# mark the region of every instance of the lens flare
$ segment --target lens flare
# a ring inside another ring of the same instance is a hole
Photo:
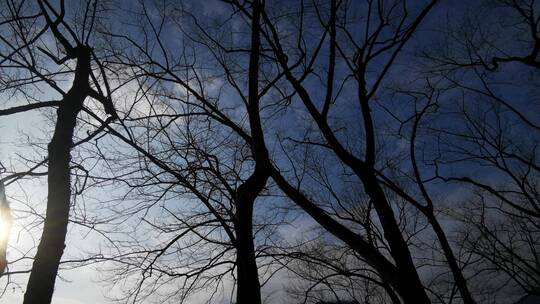
[[[11,229],[12,225],[12,219],[10,207],[5,195],[5,191],[4,186],[2,182],[0,182],[0,275],[3,273],[7,265],[6,253]]]

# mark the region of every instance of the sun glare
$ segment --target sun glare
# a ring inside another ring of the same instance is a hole
[[[9,206],[5,200],[4,200],[0,206],[0,275],[5,271],[7,264],[6,255],[7,247],[11,229],[12,223],[12,219],[10,211]]]
[[[4,247],[7,242],[9,238],[11,227],[12,221],[11,216],[9,213],[9,211],[0,209],[0,246]]]

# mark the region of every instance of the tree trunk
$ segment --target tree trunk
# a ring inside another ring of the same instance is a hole
[[[47,303],[51,302],[60,261],[64,250],[69,216],[71,191],[70,184],[70,161],[74,130],[76,126],[77,117],[89,92],[88,80],[90,69],[90,49],[86,47],[79,47],[76,49],[77,55],[77,62],[74,81],[72,87],[64,97],[57,111],[57,120],[53,137],[48,146],[49,159],[48,164],[48,195],[47,208],[43,232],[35,258],[24,298],[24,304]]]
[[[258,276],[258,269],[255,256],[255,252],[253,240],[253,231],[252,227],[253,209],[254,201],[243,201],[238,204],[236,217],[237,251],[236,261],[237,273],[237,291],[236,304],[261,304],[260,284]]]
[[[462,271],[457,262],[452,249],[444,231],[434,214],[433,210],[429,210],[427,216],[439,240],[441,245],[447,261],[451,270],[456,284],[459,290],[462,297],[463,303],[468,304],[475,304],[476,302],[472,296],[467,285],[467,282],[463,275]]]
[[[258,89],[259,83],[260,17],[263,4],[258,0],[252,2],[253,9],[252,13],[251,40],[249,68],[249,83],[248,88],[249,92],[247,108],[252,139],[251,148],[255,162],[254,173],[238,188],[237,193],[235,221],[237,258],[237,304],[261,304],[260,285],[254,247],[252,222],[254,204],[257,197],[264,188],[269,177],[269,171],[267,167],[268,159],[268,154],[264,140],[264,135],[261,125],[259,109],[259,94]]]
[[[370,244],[360,235],[344,226],[329,215],[325,211],[314,204],[298,190],[288,183],[275,168],[271,168],[272,177],[282,191],[307,213],[318,223],[330,233],[342,241],[366,260],[366,262],[376,270],[384,281],[388,283],[396,292],[404,302],[408,304],[424,303],[430,303],[416,272],[410,273],[411,269],[401,268],[397,265],[392,264],[383,254]],[[396,250],[391,254],[394,257]]]
[[[266,170],[261,166],[256,166],[252,175],[238,188],[236,198],[236,211],[234,223],[235,224],[236,240],[235,244],[237,252],[236,260],[237,274],[237,295],[236,304],[261,304],[260,284],[258,274],[258,267],[256,262],[254,241],[253,238],[253,224],[252,226],[254,204],[256,199],[265,186],[269,177]]]
[[[383,190],[378,183],[375,176],[359,170],[357,173],[363,182],[366,192],[372,200],[382,226],[385,239],[387,240],[400,277],[400,282],[399,286],[394,286],[402,298],[405,303],[423,304],[427,304],[431,303],[417,272],[410,252],[407,244],[402,235],[398,224],[395,219],[393,211],[387,200]]]

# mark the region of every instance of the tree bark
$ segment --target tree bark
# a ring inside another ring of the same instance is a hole
[[[61,258],[64,250],[69,216],[71,192],[70,175],[70,167],[71,151],[73,144],[73,137],[78,115],[89,92],[88,82],[90,71],[90,48],[81,46],[75,49],[77,62],[74,81],[72,87],[63,98],[57,111],[57,121],[52,139],[48,146],[49,159],[48,164],[48,193],[47,208],[44,227],[27,286],[24,298],[24,304],[50,303],[53,295],[55,282]]]
[[[254,198],[259,194],[259,189],[245,189],[251,185],[248,180],[239,190],[239,197],[236,216],[235,227],[237,236],[236,241],[237,254],[236,258],[237,276],[237,291],[236,304],[246,304],[250,303],[257,304],[261,304],[260,284],[258,276],[258,269],[256,261],[254,244],[253,239],[253,229],[252,225]]]

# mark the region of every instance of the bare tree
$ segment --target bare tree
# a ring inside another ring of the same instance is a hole
[[[137,28],[133,36],[108,32],[110,39],[126,47],[126,52],[111,51],[109,62],[127,73],[127,82],[131,81],[149,102],[149,112],[137,117],[137,111],[130,107],[121,118],[120,129],[108,127],[109,133],[126,144],[137,153],[141,163],[145,163],[142,173],[148,174],[146,181],[133,187],[142,188],[159,183],[162,192],[154,202],[162,200],[169,192],[196,203],[195,213],[182,208],[166,209],[173,221],[179,221],[170,228],[164,223],[153,223],[155,230],[177,235],[155,250],[138,250],[131,254],[123,253],[111,259],[130,266],[120,272],[120,279],[131,274],[131,265],[141,269],[141,279],[128,299],[139,300],[151,295],[157,283],[146,284],[151,273],[158,271],[164,276],[182,279],[185,287],[175,292],[184,301],[192,291],[201,289],[199,285],[214,281],[216,290],[223,276],[228,273],[233,274],[236,285],[236,303],[261,303],[259,274],[254,237],[266,227],[264,223],[253,226],[255,200],[263,194],[269,174],[265,164],[269,163],[261,128],[260,101],[266,92],[260,92],[260,26],[257,20],[245,24],[249,30],[248,39],[242,41],[248,49],[246,65],[233,66],[224,61],[222,46],[201,27],[197,27],[197,17],[170,3],[154,6],[140,2],[142,26]],[[201,265],[187,272],[158,270],[159,258],[169,255],[174,256],[176,248],[184,241],[204,249],[187,262]],[[185,49],[180,55],[168,49],[169,41],[161,32],[164,26],[175,26],[186,39],[185,48],[190,43],[200,49],[191,54]],[[206,88],[215,77],[212,73],[229,80],[229,88],[236,96],[237,101],[231,102],[219,90],[212,92]],[[209,56],[216,69],[209,73],[189,61]],[[174,14],[191,19],[198,33],[182,32],[182,26]],[[228,108],[237,103],[247,117],[249,125],[244,126]],[[250,9],[255,17],[260,13],[262,4],[255,0]],[[131,177],[125,175],[109,179],[128,181]],[[144,208],[136,208],[123,213],[133,215]],[[155,256],[148,264],[144,255]],[[149,291],[139,298],[139,293],[143,288]],[[244,92],[240,88],[241,81],[248,87]],[[162,15],[158,17],[152,13],[156,8]],[[163,173],[173,179],[162,179]],[[153,47],[158,47],[160,51],[156,54]],[[138,260],[137,264],[124,262]],[[144,128],[139,134],[138,127]],[[242,46],[232,46],[240,50]],[[232,69],[242,69],[240,73]],[[99,117],[92,118],[100,122]]]
[[[473,9],[482,12],[483,18],[471,18],[471,11],[466,10],[453,20],[448,22],[441,31],[441,40],[435,43],[444,47],[422,52],[421,57],[427,59],[425,69],[433,79],[439,79],[446,92],[440,118],[441,124],[432,126],[433,133],[438,134],[439,142],[436,146],[436,158],[430,161],[436,169],[435,175],[438,179],[461,187],[463,194],[458,197],[462,201],[460,209],[447,211],[461,223],[459,240],[472,263],[468,271],[474,274],[472,282],[479,285],[479,293],[490,302],[502,294],[509,295],[537,294],[539,277],[537,272],[538,224],[538,156],[537,147],[538,137],[537,102],[533,96],[537,95],[538,77],[538,58],[539,2],[533,1],[498,1],[480,4]],[[490,284],[481,279],[486,276],[494,278]]]
[[[36,2],[7,1],[0,22],[0,91],[15,96],[0,112],[0,116],[55,108],[54,129],[47,147],[29,140],[35,149],[47,150],[45,158],[26,159],[26,170],[13,169],[0,181],[10,185],[21,178],[47,174],[48,196],[44,227],[27,288],[25,303],[50,302],[60,263],[78,266],[99,262],[116,288],[126,287],[119,302],[164,301],[165,297],[185,303],[204,293],[209,303],[230,292],[231,303],[263,303],[261,289],[279,270],[286,270],[295,286],[289,290],[295,300],[312,303],[341,302],[443,303],[493,301],[496,295],[539,294],[538,263],[539,199],[538,130],[536,99],[540,45],[538,5],[534,0],[482,2],[480,11],[489,18],[475,21],[461,4],[440,31],[432,32],[445,10],[436,0],[298,1],[226,0],[213,2],[215,8],[192,1],[140,1],[128,8],[90,0],[73,4],[40,0]],[[109,249],[100,246],[78,261],[61,261],[69,221],[101,234]],[[309,234],[311,230],[288,226],[296,218],[314,220],[320,232],[316,241],[290,237],[291,231]],[[92,214],[84,208],[85,199],[96,204]],[[410,54],[420,46],[429,50]]]
[[[389,195],[385,192],[389,190],[422,212],[434,228],[460,291],[465,301],[473,302],[458,264],[442,228],[436,219],[431,198],[427,192],[417,167],[412,144],[411,161],[415,168],[416,187],[422,190],[419,198],[415,198],[375,167],[375,131],[368,103],[375,94],[398,54],[435,3],[431,2],[418,11],[418,16],[409,21],[408,7],[395,4],[386,8],[380,3],[367,6],[369,12],[378,12],[378,20],[387,20],[399,16],[392,40],[387,40],[379,35],[388,25],[384,22],[367,33],[364,47],[359,48],[347,29],[347,21],[338,20],[339,3],[331,2],[328,23],[321,15],[323,6],[312,6],[311,17],[320,22],[323,35],[315,44],[313,57],[308,60],[306,46],[299,44],[297,53],[297,63],[289,64],[291,56],[286,54],[277,29],[280,23],[279,16],[275,20],[261,7],[261,20],[257,22],[257,14],[248,9],[257,10],[257,2],[252,5],[234,1],[230,3],[251,22],[251,31],[254,36],[259,26],[263,29],[261,33],[265,39],[262,56],[281,70],[274,79],[270,78],[263,92],[272,91],[278,83],[283,88],[278,90],[281,100],[287,101],[297,95],[306,107],[307,113],[319,128],[322,137],[327,143],[305,140],[306,144],[317,145],[330,150],[344,167],[358,178],[378,216],[384,236],[384,249],[380,250],[361,236],[334,218],[284,178],[275,167],[277,162],[272,163],[268,157],[258,106],[253,106],[254,101],[246,97],[246,115],[250,128],[249,135],[229,117],[220,111],[200,93],[194,90],[188,82],[179,80],[170,66],[163,42],[160,38],[162,25],[151,27],[162,53],[160,60],[152,58],[151,54],[140,44],[128,37],[123,37],[137,47],[153,66],[157,66],[158,72],[145,69],[140,74],[154,76],[162,81],[177,83],[194,96],[211,118],[235,132],[249,144],[255,161],[255,170],[259,164],[261,172],[268,171],[284,192],[323,226],[355,250],[398,292],[405,302],[429,301],[413,261],[412,256],[398,222],[394,216]],[[328,115],[333,104],[334,74],[336,67],[336,55],[338,51],[350,73],[342,78],[342,88],[352,79],[359,87],[360,112],[364,121],[366,161],[356,156],[342,144],[329,124]],[[330,63],[321,67],[328,69],[328,80],[322,114],[317,109],[302,81],[311,75],[312,68],[319,64],[318,57],[327,33],[330,37],[329,56]],[[238,50],[220,44],[218,39],[214,39],[199,23],[195,26],[203,33],[202,37],[210,42],[218,51],[233,52],[246,52],[254,62],[256,49]],[[368,86],[367,65],[388,54],[390,55],[380,74]],[[415,129],[423,114],[433,105],[428,101],[423,110],[415,114]],[[225,73],[230,82],[232,70],[219,61],[225,69]],[[297,41],[303,41],[304,32],[301,23]],[[345,36],[338,44],[337,34],[338,28]],[[293,70],[301,66],[304,70],[298,77]],[[353,57],[345,47],[348,43],[355,51]],[[288,86],[293,89],[292,94],[281,91]],[[242,88],[232,81],[233,88],[240,92]],[[257,80],[254,72],[249,74],[249,80]],[[132,64],[133,68],[141,68],[141,63]],[[396,264],[387,259],[388,252]],[[249,89],[253,89],[255,84],[250,82]],[[368,27],[374,21],[368,18]],[[305,11],[300,10],[302,19]],[[401,8],[402,15],[396,13]],[[260,158],[254,156],[263,154]]]
[[[48,202],[43,231],[26,290],[25,303],[49,303],[52,297],[56,276],[65,245],[65,239],[69,217],[71,195],[70,166],[71,152],[78,116],[87,98],[91,97],[103,104],[108,115],[115,117],[114,108],[95,75],[105,76],[90,45],[93,28],[97,12],[97,2],[88,2],[86,8],[82,8],[84,16],[82,26],[76,31],[66,20],[66,8],[63,0],[57,5],[45,0],[30,4],[25,1],[9,1],[5,4],[8,9],[1,24],[5,29],[2,33],[2,91],[12,90],[29,103],[21,105],[15,105],[0,112],[2,116],[47,107],[57,107],[56,125],[48,149]],[[51,90],[60,96],[59,100],[40,100],[41,96],[32,93],[32,87],[38,90],[43,89]],[[71,87],[66,91],[55,82],[67,73],[74,77]],[[53,43],[48,43],[46,38],[52,38]]]
[[[318,145],[331,151],[361,182],[377,214],[395,266],[382,254],[368,243],[362,237],[332,218],[315,204],[300,190],[284,178],[277,169],[272,169],[272,176],[282,190],[325,228],[358,251],[398,292],[405,302],[429,302],[412,259],[411,253],[394,216],[388,195],[385,188],[394,192],[411,203],[424,213],[432,225],[443,246],[446,257],[464,301],[468,303],[474,302],[444,233],[436,220],[431,199],[426,191],[416,165],[413,145],[411,159],[415,172],[417,184],[422,194],[421,199],[416,199],[407,193],[396,183],[385,177],[384,173],[376,167],[377,146],[374,120],[371,113],[370,100],[374,98],[394,61],[421,22],[434,5],[435,0],[420,9],[417,16],[410,20],[406,2],[390,4],[368,2],[365,7],[367,13],[364,38],[357,42],[353,33],[349,31],[347,20],[338,20],[338,2],[333,2],[327,21],[321,21],[324,30],[320,40],[309,58],[307,49],[303,44],[293,45],[294,40],[303,41],[302,22],[299,31],[294,39],[281,38],[277,25],[268,14],[263,14],[266,27],[265,37],[273,51],[277,64],[282,70],[294,93],[303,104],[309,116],[318,127],[322,142],[308,138],[303,142]],[[345,87],[349,78],[354,80],[358,96],[359,108],[363,123],[364,141],[362,145],[365,152],[363,157],[358,156],[339,140],[341,135],[332,128],[329,116],[330,110],[336,102],[334,86]],[[310,88],[303,84],[319,61],[322,46],[327,33],[329,44],[327,54],[328,64],[321,65],[326,71],[327,80],[325,97],[322,102],[315,101],[310,93]],[[334,84],[338,53],[341,57],[344,66],[350,69],[350,73],[340,85]],[[383,67],[371,77],[370,65],[375,63]],[[383,35],[389,26],[390,39]],[[338,30],[342,31],[343,40],[338,39]],[[302,62],[306,64],[300,69],[296,69]],[[296,52],[287,51],[292,47]],[[399,20],[394,24],[389,20]],[[377,59],[384,58],[382,64]],[[421,204],[422,199],[428,206]],[[319,15],[318,6],[314,6]],[[317,104],[323,105],[318,109]],[[402,280],[396,281],[397,276]],[[429,102],[425,108],[429,109]]]

